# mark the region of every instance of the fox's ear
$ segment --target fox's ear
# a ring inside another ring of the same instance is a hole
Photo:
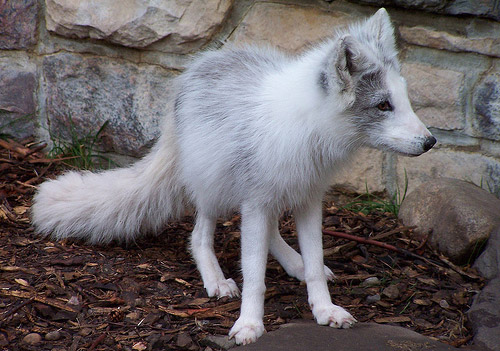
[[[388,13],[385,8],[380,8],[374,15],[367,20],[364,26],[365,31],[371,34],[376,35],[376,39],[386,45],[390,46],[391,49],[395,47],[394,30]]]
[[[324,88],[333,89],[337,90],[344,100],[346,106],[350,106],[354,103],[355,97],[355,74],[362,71],[368,63],[365,58],[356,40],[351,35],[346,34],[335,41],[334,45],[330,51],[326,65],[323,78]]]

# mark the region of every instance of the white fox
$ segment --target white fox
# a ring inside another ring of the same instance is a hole
[[[97,173],[70,172],[42,184],[34,198],[31,217],[38,232],[59,239],[69,237],[83,238],[94,244],[129,239],[147,232],[158,232],[188,204],[196,207],[196,224],[192,234],[191,250],[209,296],[239,296],[239,290],[234,280],[225,278],[214,253],[213,240],[216,219],[238,209],[242,214],[241,235],[243,283],[241,313],[230,332],[238,344],[253,342],[265,332],[263,323],[266,263],[269,250],[290,275],[306,282],[309,302],[318,324],[341,328],[348,328],[357,321],[344,309],[332,303],[326,283],[334,275],[323,263],[322,240],[322,198],[335,171],[340,168],[355,150],[364,145],[408,155],[417,156],[431,149],[436,140],[413,112],[409,102],[405,80],[401,77],[392,25],[385,9],[381,9],[367,20],[340,31],[333,38],[296,57],[267,48],[228,48],[201,54],[177,80],[172,115],[166,118],[161,137],[149,155],[130,167]],[[278,219],[284,209],[291,209],[295,215],[301,256],[284,241],[278,231]]]

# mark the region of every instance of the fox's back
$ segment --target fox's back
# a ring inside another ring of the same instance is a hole
[[[249,184],[257,175],[255,150],[259,145],[259,141],[265,128],[266,120],[270,118],[262,91],[262,85],[268,75],[278,72],[291,60],[285,55],[276,51],[251,48],[249,49],[231,49],[205,53],[192,64],[179,79],[178,94],[176,101],[175,115],[180,158],[180,169],[189,192],[197,194],[195,201],[202,201],[199,194],[206,194],[207,201],[213,201],[215,206],[204,206],[204,208],[216,207],[223,210],[230,210],[239,204],[243,189],[249,189]]]

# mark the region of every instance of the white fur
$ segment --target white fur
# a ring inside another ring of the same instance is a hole
[[[386,12],[382,9],[368,20],[340,32],[332,39],[298,57],[291,57],[271,49],[233,48],[204,53],[180,76],[176,84],[175,109],[166,121],[162,136],[150,155],[129,168],[95,173],[71,172],[41,185],[34,199],[33,222],[39,233],[60,239],[71,236],[82,238],[94,243],[115,240],[129,240],[143,232],[159,232],[167,220],[178,215],[186,202],[194,205],[197,211],[196,223],[192,236],[191,249],[209,296],[239,296],[239,291],[234,281],[224,277],[213,250],[213,237],[216,218],[231,211],[240,210],[242,214],[241,228],[243,285],[241,315],[229,333],[239,344],[253,342],[263,333],[264,279],[268,250],[274,255],[290,275],[306,281],[310,305],[317,323],[339,328],[348,328],[356,321],[348,312],[331,302],[326,282],[334,275],[323,263],[321,231],[321,199],[333,174],[359,146],[366,145],[407,154],[417,155],[426,151],[423,146],[430,134],[411,109],[397,62],[393,30]],[[278,231],[278,217],[286,208],[294,210],[302,256],[285,243]],[[384,112],[376,105],[384,98],[390,100],[393,110]]]

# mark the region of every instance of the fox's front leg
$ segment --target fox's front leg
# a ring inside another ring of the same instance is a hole
[[[266,265],[267,261],[271,231],[275,226],[273,222],[278,219],[271,218],[266,210],[250,206],[244,206],[242,209],[241,238],[241,261],[243,277],[242,302],[240,316],[230,331],[229,336],[235,338],[237,344],[247,344],[256,341],[264,332],[263,316],[264,312],[265,280]]]
[[[322,223],[322,212],[321,201],[318,200],[303,207],[295,212],[295,217],[300,247],[304,264],[305,280],[307,285],[308,299],[313,314],[318,324],[339,328],[347,328],[356,322],[352,315],[341,307],[333,304],[329,292],[323,264],[323,256],[322,233],[321,227]]]

